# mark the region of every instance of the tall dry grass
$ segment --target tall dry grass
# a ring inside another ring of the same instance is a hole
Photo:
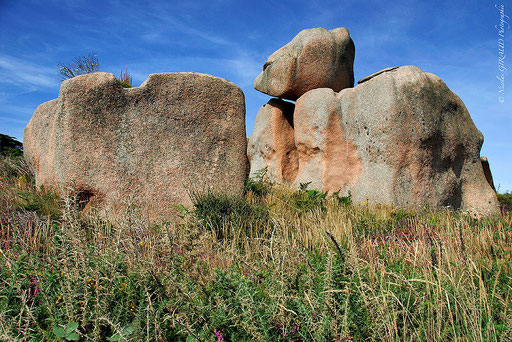
[[[79,325],[72,331],[83,341],[121,340],[140,341],[215,341],[505,341],[512,340],[512,265],[511,261],[512,217],[510,213],[479,220],[455,211],[434,209],[407,211],[385,206],[358,205],[316,193],[275,186],[267,191],[250,191],[243,197],[198,194],[195,208],[182,208],[181,218],[161,225],[147,226],[136,208],[130,206],[117,221],[109,222],[93,212],[86,217],[81,215],[73,198],[60,199],[36,189],[28,172],[21,167],[13,171],[4,167],[0,187],[1,201],[0,242],[0,340],[56,340],[59,328],[66,332],[72,322]]]

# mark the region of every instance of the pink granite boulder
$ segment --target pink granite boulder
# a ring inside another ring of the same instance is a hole
[[[120,86],[114,75],[106,73],[94,73],[76,77],[63,82],[58,99],[39,105],[25,130],[24,141],[25,159],[35,174],[37,185],[52,187],[63,193],[70,191],[77,194],[85,203],[94,202],[111,211],[122,207],[128,198],[140,205],[147,220],[153,222],[173,218],[172,204],[191,205],[188,190],[213,186],[218,190],[238,194],[242,193],[248,167],[246,152],[245,117],[245,104],[243,92],[232,83],[220,78],[198,73],[175,73],[153,74],[139,87],[126,89]]]
[[[295,100],[307,91],[318,88],[330,88],[337,92],[345,88],[353,87],[354,83],[353,66],[355,51],[354,44],[346,28],[337,28],[329,31],[323,28],[314,28],[301,31],[293,40],[272,54],[268,59],[263,68],[263,72],[256,78],[254,85],[255,89],[269,95],[291,100]]]

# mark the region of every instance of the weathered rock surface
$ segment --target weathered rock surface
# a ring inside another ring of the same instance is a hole
[[[309,91],[297,100],[294,116],[295,128],[295,143],[298,153],[298,169],[297,176],[294,181],[296,185],[311,182],[311,188],[333,191],[349,189],[355,186],[361,173],[362,163],[356,153],[356,148],[352,141],[345,138],[345,128],[341,123],[337,108],[339,103],[335,93],[332,89],[322,88]]]
[[[106,73],[94,73],[73,78],[63,82],[58,99],[50,101],[39,106],[25,130],[24,141],[25,158],[35,174],[37,185],[54,187],[61,192],[72,191],[85,201],[95,201],[112,210],[123,205],[123,200],[130,198],[140,204],[149,222],[172,218],[171,204],[191,205],[188,190],[213,185],[219,190],[234,193],[242,193],[247,170],[244,95],[238,87],[228,81],[208,75],[193,73],[176,73],[152,74],[140,87],[127,89],[121,87],[113,75]]]
[[[487,158],[483,156],[480,157],[485,177],[487,181],[493,190],[496,191],[493,180],[493,177],[490,169],[490,165]]]
[[[293,40],[272,54],[264,65],[263,71],[257,78],[254,85],[255,89],[269,95],[292,100],[296,100],[307,91],[318,88],[331,88],[336,92],[354,85],[353,65],[355,53],[354,44],[346,28],[337,28],[330,31],[322,28],[302,30]]]
[[[386,68],[370,75],[363,78],[358,81],[358,84],[364,83],[365,82],[383,73],[391,71],[398,69],[398,66],[394,66],[396,67],[392,67]]]
[[[297,151],[295,147],[294,134],[293,113],[295,104],[279,99],[272,99],[259,110],[256,117],[254,130],[248,142],[248,155],[250,159],[250,177],[254,177],[257,172],[267,167],[267,176],[270,181],[283,183],[292,181],[296,178],[298,164],[297,155]]]
[[[495,193],[486,180],[480,159],[480,150],[484,138],[475,126],[465,106],[458,96],[451,91],[439,77],[422,71],[415,66],[405,66],[373,77],[353,88],[345,89],[338,93],[330,89],[316,89],[308,92],[297,100],[293,120],[295,143],[298,155],[298,169],[294,184],[311,182],[310,187],[332,192],[340,190],[345,196],[350,191],[355,202],[381,203],[403,207],[410,206],[449,206],[471,211],[479,215],[497,213],[498,205]]]

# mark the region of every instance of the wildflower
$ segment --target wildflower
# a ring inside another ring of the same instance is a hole
[[[218,342],[223,341],[224,341],[223,335],[222,334],[220,330],[219,331],[215,330],[214,331],[214,332],[216,336]]]
[[[135,304],[132,302],[130,302],[129,305],[130,312],[133,312],[135,309]]]
[[[87,278],[86,281],[89,286],[94,289],[98,286],[97,285],[96,281],[95,281],[91,278]]]
[[[294,326],[292,329],[291,333],[292,335],[296,334],[298,330],[298,326]]]
[[[31,280],[30,289],[34,290],[33,291],[33,296],[34,296],[38,295],[41,291],[39,287],[38,289],[37,282],[38,284],[38,278],[36,277],[31,277]]]

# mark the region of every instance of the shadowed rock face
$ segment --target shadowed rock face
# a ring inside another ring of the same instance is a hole
[[[479,215],[495,214],[499,208],[496,195],[487,181],[480,160],[480,150],[484,138],[475,126],[461,99],[451,91],[439,77],[422,71],[415,66],[405,66],[375,75],[354,88],[345,89],[337,93],[330,89],[317,89],[309,91],[298,99],[293,116],[294,136],[298,165],[289,165],[297,170],[293,184],[311,182],[311,187],[331,192],[340,190],[345,196],[350,191],[354,201],[386,204],[398,206],[449,206],[470,211]]]
[[[123,206],[123,202],[129,198],[141,204],[148,220],[153,222],[172,218],[171,205],[176,204],[191,205],[188,190],[213,185],[219,190],[241,194],[247,171],[244,95],[238,87],[228,81],[208,75],[193,73],[176,73],[152,74],[140,87],[127,89],[121,87],[113,75],[106,73],[94,73],[73,78],[63,82],[58,99],[43,104],[38,107],[25,130],[24,140],[25,158],[35,174],[37,186],[51,186],[63,193],[69,190],[75,193],[86,202],[97,201],[110,210]]]
[[[481,162],[485,177],[487,181],[493,190],[496,192],[495,185],[494,187],[493,177],[490,169],[490,165],[488,160],[486,157],[482,156],[483,157],[480,157]]]
[[[338,91],[354,85],[353,65],[355,53],[354,44],[346,28],[339,28],[329,31],[322,28],[302,30],[292,41],[278,50],[270,56],[264,66],[263,71],[257,78],[254,85],[255,89],[269,95],[287,99],[295,100],[307,91],[318,88],[329,88]]]
[[[480,151],[484,138],[475,126],[465,106],[458,96],[451,91],[439,77],[422,71],[415,66],[407,66],[378,75],[352,89],[346,89],[337,94],[337,110],[348,141],[352,141],[356,147],[358,157],[363,165],[361,175],[356,185],[351,188],[355,200],[392,204],[400,206],[415,205],[449,206],[485,215],[496,212],[498,207],[496,196],[485,179],[480,160]]]
[[[260,170],[267,168],[267,175],[271,181],[281,182],[289,182],[294,180],[296,176],[298,167],[297,154],[294,139],[294,127],[293,118],[294,104],[278,99],[272,99],[258,111],[253,132],[248,142],[248,155],[250,159],[250,177],[253,177]]]

